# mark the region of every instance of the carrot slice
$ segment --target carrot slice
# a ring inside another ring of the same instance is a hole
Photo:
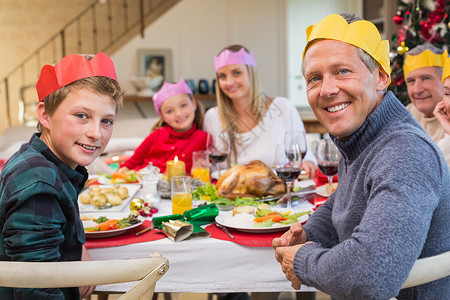
[[[267,220],[272,219],[272,222],[278,222],[288,219],[278,214],[269,214],[269,215],[261,217],[255,218],[254,221],[258,223],[263,222]]]
[[[100,231],[105,231],[115,229],[117,229],[117,221],[116,219],[112,219],[107,221],[106,221],[99,224],[98,226],[100,229]]]
[[[273,222],[278,222],[288,219],[280,215],[274,215],[272,219]]]
[[[272,216],[267,215],[269,216],[258,217],[253,220],[258,223],[260,222],[263,222],[272,218],[274,217]]]

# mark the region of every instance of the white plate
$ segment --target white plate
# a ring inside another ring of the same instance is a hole
[[[325,185],[322,185],[316,188],[316,194],[323,197],[328,197],[332,194],[327,193],[326,189],[326,185],[328,184],[323,184]]]
[[[218,173],[218,171],[213,171],[211,174],[211,178],[218,180],[217,179],[219,178]],[[229,169],[221,169],[220,171],[220,175],[222,175]]]
[[[323,197],[328,197],[331,195],[327,193],[326,189],[326,185],[322,185],[318,187],[316,187],[316,194]]]
[[[235,229],[239,231],[253,233],[268,233],[275,232],[283,230],[287,230],[291,225],[291,224],[277,226],[269,227],[253,227],[252,228],[253,224],[244,224],[240,225],[230,224],[232,216],[233,211],[221,211],[215,220],[218,224],[226,227]],[[309,218],[308,214],[298,217],[298,222],[303,223]],[[277,209],[276,211],[282,212],[282,210]],[[295,214],[301,211],[294,211]]]
[[[294,190],[298,188],[304,188],[316,185],[314,181],[315,180],[310,179],[307,179],[303,180],[298,180],[294,181]]]
[[[105,231],[91,232],[85,232],[86,239],[87,238],[102,238],[116,236],[124,233],[129,230],[139,226],[144,222],[141,218],[139,223],[138,223],[125,228],[123,228],[112,230]],[[95,218],[97,218],[103,216],[107,217],[109,219],[121,219],[125,218],[129,216],[129,213],[102,213],[98,212],[96,213],[82,213],[81,215],[87,216],[91,216]]]
[[[93,175],[89,175],[88,180],[97,180],[98,183],[100,183],[100,185],[110,185],[115,183],[111,183],[111,179],[103,175],[91,174]],[[140,184],[139,179],[139,177],[137,182],[129,183],[123,183],[126,184]]]
[[[127,205],[141,187],[139,184],[118,184],[121,186],[125,186],[128,190],[128,197],[125,199],[123,199],[120,205],[109,207],[111,208],[99,209],[98,207],[88,204],[82,204],[79,199],[82,194],[89,193],[91,187],[90,187],[82,192],[78,198],[78,203],[80,212],[97,211],[121,211],[123,207]],[[98,187],[102,188],[111,187],[115,185],[101,185]]]

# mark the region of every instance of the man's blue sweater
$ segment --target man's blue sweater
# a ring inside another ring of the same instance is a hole
[[[345,140],[331,136],[343,155],[339,164],[339,186],[334,194],[312,216],[304,227],[309,240],[316,243],[306,244],[297,252],[294,262],[295,273],[303,284],[315,287],[331,295],[333,299],[388,299],[396,296],[400,299],[450,299],[450,277],[427,284],[399,291],[417,258],[432,256],[450,250],[450,181],[447,165],[438,147],[392,93],[387,92],[381,103],[358,130]]]

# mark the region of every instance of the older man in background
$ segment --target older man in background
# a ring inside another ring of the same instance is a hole
[[[444,94],[442,79],[444,65],[447,58],[447,51],[444,51],[430,44],[423,44],[414,48],[406,53],[403,68],[408,94],[411,103],[407,107],[414,117],[436,143],[440,141],[444,136],[444,130],[438,120],[433,113],[436,106],[442,99]]]

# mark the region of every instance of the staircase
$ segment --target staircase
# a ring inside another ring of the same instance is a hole
[[[39,76],[41,67],[46,64],[53,64],[68,54],[77,53],[91,53],[104,52],[111,55],[117,50],[138,34],[144,37],[144,29],[181,0],[95,0],[79,14],[28,56],[16,67],[0,80],[0,101],[5,109],[0,109],[0,133],[10,126],[27,124],[30,120],[35,118],[35,108],[38,102],[34,86]]]

